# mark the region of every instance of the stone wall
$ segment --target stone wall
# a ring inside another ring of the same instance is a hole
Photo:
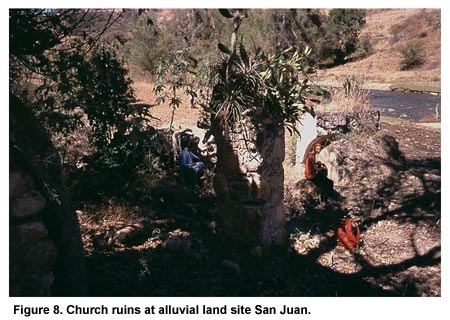
[[[43,210],[46,206],[47,202],[39,191],[36,190],[33,180],[28,172],[22,168],[15,167],[11,167],[9,175],[10,187],[9,185],[10,192],[9,196],[10,202],[10,296],[49,296],[51,293],[51,287],[54,281],[54,274],[52,270],[57,259],[58,251],[55,244],[49,237],[49,232],[42,218]]]
[[[15,96],[10,95],[9,180],[9,221],[10,235],[9,239],[10,265],[10,296],[81,296],[87,293],[84,264],[84,254],[78,221],[75,212],[72,208],[64,185],[59,155],[50,140],[48,135],[30,111]]]
[[[297,124],[297,127],[300,133],[296,146],[296,168],[301,171],[303,170],[303,161],[306,149],[309,144],[315,137],[333,134],[339,134],[362,133],[369,135],[373,135],[381,128],[380,115],[378,111],[366,111],[362,112],[317,112],[313,118],[310,113],[306,113],[302,119],[305,119]]]
[[[282,164],[285,155],[284,146],[284,129],[277,125],[265,125],[258,128],[248,122],[243,128],[232,131],[225,127],[217,126],[214,132],[215,139],[217,144],[217,162],[214,186],[217,196],[218,231],[230,244],[245,248],[259,247],[267,247],[272,244],[281,242],[284,237],[284,215],[283,192],[284,173]]]
[[[375,134],[380,128],[380,113],[377,111],[366,111],[362,112],[320,112],[316,113],[318,133],[320,135],[341,133],[339,134],[358,133]]]

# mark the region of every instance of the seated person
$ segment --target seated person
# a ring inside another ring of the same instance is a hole
[[[315,184],[321,191],[323,195],[325,202],[328,197],[333,197],[335,194],[334,188],[333,181],[327,178],[328,173],[328,169],[325,164],[321,162],[316,160],[316,156],[320,153],[322,146],[318,143],[314,144],[312,149],[307,156],[305,162],[305,179],[309,180]]]
[[[201,178],[203,176],[204,164],[197,155],[192,152],[198,149],[198,145],[199,139],[197,138],[193,138],[189,140],[188,144],[182,151],[180,155],[180,166],[182,174],[190,183],[195,184],[200,184]]]

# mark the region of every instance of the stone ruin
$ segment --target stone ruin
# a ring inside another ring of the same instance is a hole
[[[307,148],[312,141],[319,137],[325,137],[328,135],[338,135],[356,133],[363,133],[370,136],[374,136],[378,132],[381,127],[380,122],[380,113],[375,111],[347,113],[349,112],[317,112],[317,114],[306,112],[299,122],[297,128],[301,134],[296,143],[296,160],[295,167],[302,178],[304,173],[304,166],[303,161]],[[328,177],[338,186],[344,182],[344,180],[350,176],[342,159],[350,159],[342,154],[348,154],[344,151],[342,153],[336,150],[344,150],[350,144],[339,142],[331,142],[330,146],[325,147],[319,156],[319,160],[327,165],[328,169]],[[320,202],[320,191],[312,182],[305,179],[300,179],[295,184],[288,186],[285,200],[291,207],[304,209],[305,206],[314,205]]]
[[[31,113],[16,97],[10,95],[10,122],[9,201],[9,296],[84,296],[87,291],[85,277],[84,254],[78,222],[74,211],[71,207],[63,181],[59,155],[50,140],[48,135]]]
[[[284,178],[283,163],[285,155],[285,146],[284,127],[274,124],[269,124],[257,126],[247,122],[241,128],[232,130],[225,126],[218,126],[213,133],[217,146],[217,156],[218,160],[214,180],[214,186],[217,197],[218,229],[219,234],[229,242],[230,246],[248,249],[257,248],[264,248],[276,243],[280,243],[284,237],[284,206],[283,202]]]
[[[371,110],[370,111],[352,112],[318,112],[316,116],[317,120],[318,135],[333,134],[365,133],[369,135],[373,135],[381,128],[379,111]]]
[[[268,247],[272,244],[281,242],[284,237],[284,178],[283,163],[285,156],[285,139],[283,126],[270,123],[254,124],[248,121],[237,129],[233,129],[216,123],[213,132],[217,146],[217,160],[214,181],[214,187],[217,197],[218,233],[232,245],[236,245],[242,248]],[[302,159],[307,146],[318,134],[361,132],[375,133],[379,127],[379,114],[367,112],[363,115],[355,114],[318,114],[316,118],[309,114],[305,114],[301,123],[305,127],[301,136],[303,140],[298,141],[297,148],[303,150],[296,155],[301,154]]]
[[[306,112],[297,124],[297,128],[300,133],[296,146],[296,168],[302,171],[303,167],[302,163],[307,147],[312,140],[319,136],[334,134],[340,134],[363,133],[367,135],[373,135],[381,129],[380,114],[378,111],[371,110],[373,111],[355,112],[322,112],[312,113]]]

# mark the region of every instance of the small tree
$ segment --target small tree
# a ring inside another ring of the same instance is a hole
[[[135,18],[130,25],[130,31],[132,35],[132,39],[126,45],[125,49],[129,58],[130,63],[134,64],[151,73],[155,73],[157,68],[160,57],[165,56],[170,56],[172,51],[176,50],[177,44],[174,35],[159,27],[157,21],[157,20],[151,12],[145,12]]]
[[[255,48],[251,54],[241,41],[238,46],[236,33],[242,20],[247,15],[240,10],[221,10],[223,16],[233,19],[233,30],[230,49],[219,42],[219,49],[223,52],[222,61],[216,68],[214,73],[216,81],[208,108],[211,118],[211,130],[217,145],[217,164],[215,169],[214,188],[217,194],[217,210],[219,234],[241,249],[257,246],[268,247],[283,240],[284,231],[283,174],[283,163],[285,155],[285,126],[292,131],[304,109],[306,97],[310,88],[306,73],[305,60],[310,51],[309,47],[301,54],[292,49],[288,49],[276,54],[269,54]]]
[[[108,145],[115,135],[124,135],[129,126],[128,117],[131,111],[130,104],[135,101],[134,93],[131,87],[131,79],[127,77],[127,72],[118,59],[114,48],[107,48],[103,45],[100,45],[86,65],[82,80],[84,84],[83,88],[80,92],[83,107],[92,128],[92,133],[91,140],[100,150]]]

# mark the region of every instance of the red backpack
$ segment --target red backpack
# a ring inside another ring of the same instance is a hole
[[[358,245],[360,238],[360,230],[358,225],[354,223],[352,219],[346,219],[343,226],[337,229],[338,245],[343,246],[349,249],[353,249],[354,248]]]

